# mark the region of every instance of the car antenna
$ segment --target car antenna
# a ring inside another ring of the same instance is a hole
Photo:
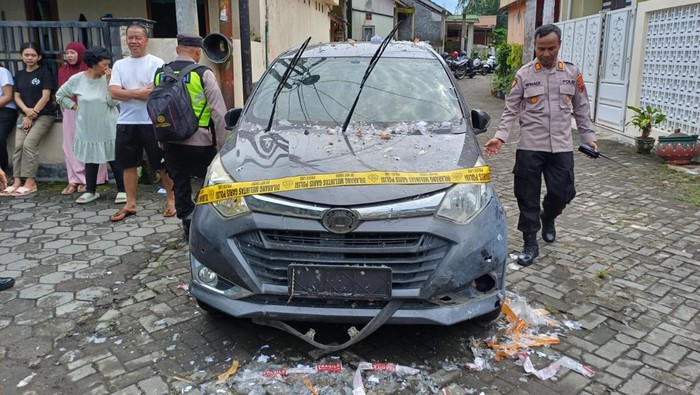
[[[298,62],[303,52],[311,39],[310,35],[306,40],[301,46],[288,65],[279,83],[273,96],[272,103],[272,108],[270,116],[266,130],[266,132],[270,131],[272,124],[276,108],[276,104],[278,97],[282,90],[284,86],[292,71]]]
[[[345,120],[342,128],[342,132],[345,132],[356,107],[358,101],[365,83],[373,69],[376,64],[383,53],[385,49],[400,25],[401,25],[402,21],[399,21],[391,31],[381,43],[371,59],[362,79],[359,89],[358,93],[350,110]]]

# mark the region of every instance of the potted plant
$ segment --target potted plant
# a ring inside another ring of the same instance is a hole
[[[698,151],[698,135],[689,135],[682,133],[680,129],[676,129],[672,135],[659,137],[659,143],[656,149],[657,155],[665,160],[667,164],[682,165],[690,164],[691,161]]]
[[[635,112],[634,116],[632,118],[626,125],[631,124],[640,130],[640,136],[635,138],[638,153],[649,154],[654,145],[655,140],[650,134],[653,126],[666,120],[666,116],[660,109],[651,107],[651,105],[647,105],[646,107],[637,107],[628,105],[627,108]]]

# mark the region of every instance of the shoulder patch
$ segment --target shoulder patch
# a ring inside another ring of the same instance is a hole
[[[579,73],[577,77],[577,82],[578,88],[580,93],[583,93],[585,89],[585,86],[583,78],[581,73]]]
[[[542,67],[540,63],[535,63],[534,66],[535,70],[537,71],[541,70]]]
[[[518,81],[518,80],[519,79],[515,78],[512,83],[511,88],[511,92],[516,85]]]
[[[557,65],[558,70],[564,70],[564,62],[560,61],[559,61]]]

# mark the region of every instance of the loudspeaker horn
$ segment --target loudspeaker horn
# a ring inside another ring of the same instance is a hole
[[[224,35],[217,33],[211,33],[204,38],[203,43],[203,51],[205,56],[214,63],[219,64],[226,62],[231,55],[232,47],[231,43]]]

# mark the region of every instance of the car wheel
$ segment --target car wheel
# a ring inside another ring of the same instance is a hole
[[[223,313],[221,311],[206,303],[202,301],[197,299],[197,303],[200,308],[210,314],[215,315],[219,315]]]
[[[492,311],[472,319],[472,322],[482,326],[486,326],[489,325],[499,317],[501,313],[501,307],[498,307],[498,308]]]

